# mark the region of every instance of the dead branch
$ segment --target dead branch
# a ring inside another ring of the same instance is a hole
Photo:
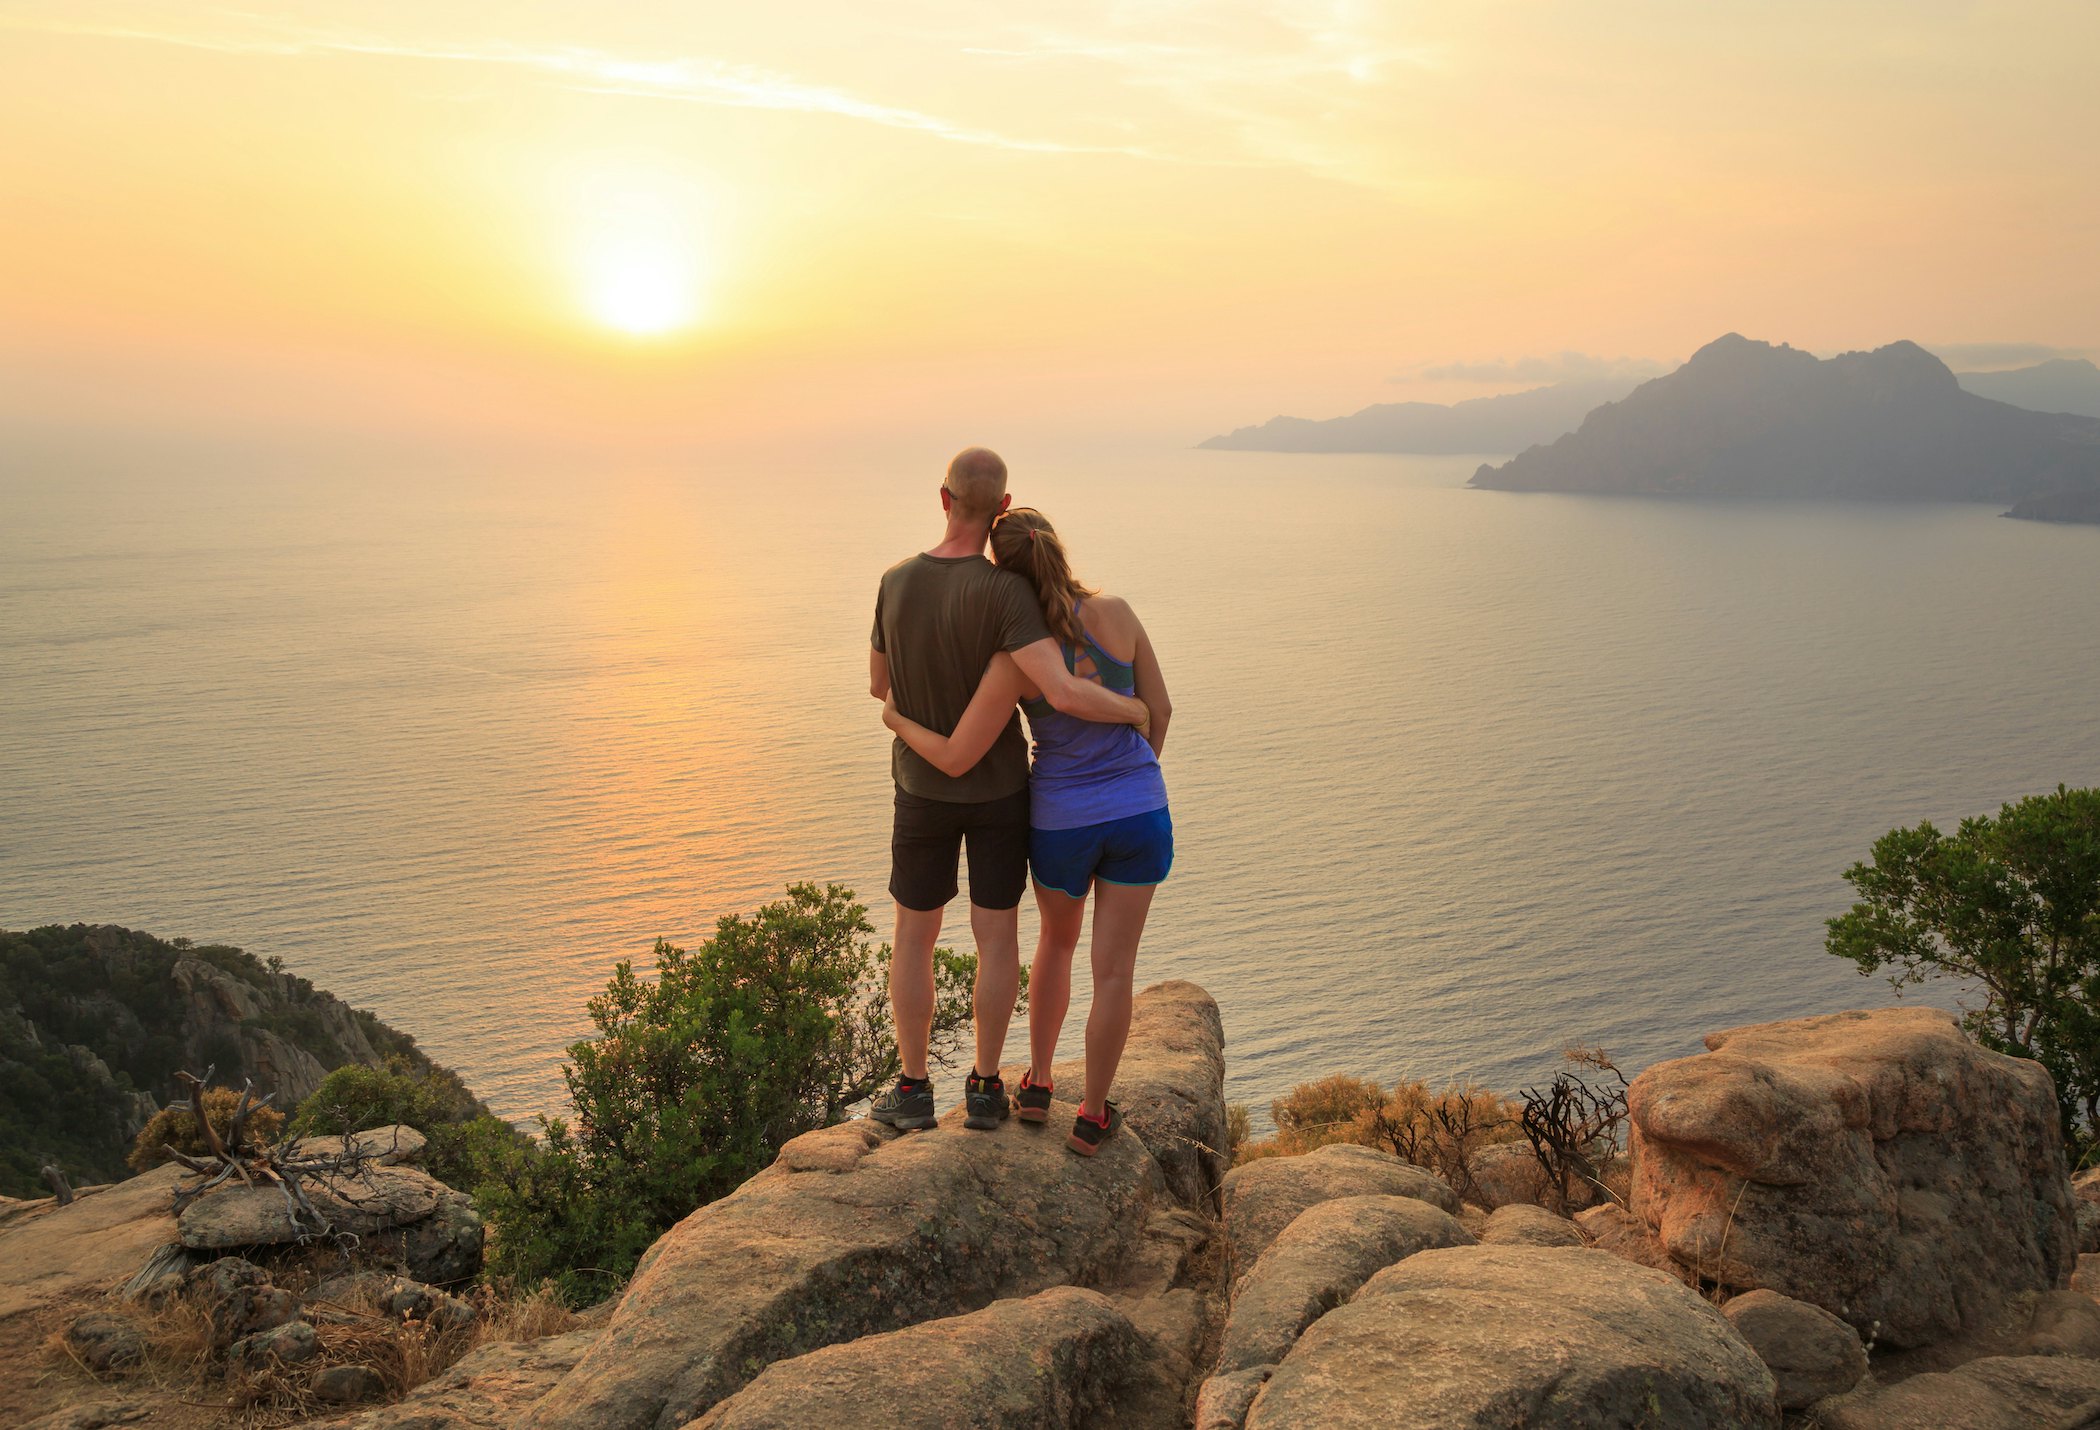
[[[172,1195],[178,1214],[202,1195],[237,1176],[246,1187],[277,1186],[297,1242],[303,1245],[323,1237],[346,1251],[355,1247],[358,1237],[337,1227],[317,1208],[308,1191],[309,1184],[326,1186],[331,1199],[358,1209],[367,1203],[352,1191],[350,1184],[371,1185],[376,1156],[352,1136],[342,1137],[333,1151],[318,1151],[287,1128],[272,1145],[250,1146],[248,1124],[255,1111],[269,1105],[275,1094],[254,1095],[251,1081],[245,1082],[223,1138],[203,1111],[210,1069],[203,1079],[182,1071],[175,1075],[191,1092],[188,1104],[170,1104],[193,1114],[211,1151],[198,1157],[167,1146],[166,1154],[197,1176],[197,1180],[176,1186]]]

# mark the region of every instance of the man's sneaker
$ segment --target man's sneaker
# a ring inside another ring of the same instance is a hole
[[[1036,1085],[1032,1083],[1030,1074],[1025,1073],[1015,1094],[1016,1114],[1022,1121],[1040,1125],[1047,1121],[1052,1100],[1052,1089],[1050,1085]]]
[[[1105,1102],[1105,1116],[1097,1122],[1082,1111],[1076,1116],[1072,1133],[1067,1142],[1071,1150],[1088,1157],[1094,1156],[1104,1141],[1122,1125],[1122,1115],[1114,1102]]]
[[[1011,1109],[1002,1078],[996,1075],[989,1078],[980,1077],[973,1069],[966,1082],[966,1115],[964,1127],[975,1130],[993,1130],[1008,1117]]]
[[[869,1112],[870,1119],[902,1131],[930,1129],[938,1125],[931,1080],[912,1083],[900,1078],[896,1086],[875,1097]]]

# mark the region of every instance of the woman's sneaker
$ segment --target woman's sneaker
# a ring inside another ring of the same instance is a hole
[[[875,1097],[868,1114],[873,1121],[904,1131],[929,1129],[938,1125],[931,1080],[913,1081],[901,1078],[896,1086]]]
[[[1122,1116],[1116,1104],[1106,1101],[1104,1117],[1098,1123],[1082,1111],[1076,1116],[1073,1130],[1068,1142],[1070,1149],[1080,1154],[1091,1157],[1097,1153],[1102,1143],[1122,1125]]]
[[[966,1115],[964,1127],[975,1130],[993,1130],[1009,1116],[1010,1109],[1008,1097],[1002,1079],[996,1074],[989,1078],[980,1077],[973,1069],[966,1082]]]
[[[1023,1078],[1015,1094],[1016,1114],[1022,1121],[1034,1124],[1042,1124],[1047,1122],[1052,1100],[1052,1085],[1034,1085],[1030,1079],[1030,1074],[1024,1073]]]

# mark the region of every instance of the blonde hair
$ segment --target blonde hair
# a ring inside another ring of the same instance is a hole
[[[1033,508],[1012,508],[995,518],[990,532],[992,552],[999,565],[1023,575],[1034,587],[1050,630],[1068,645],[1076,647],[1083,643],[1083,629],[1074,609],[1079,600],[1099,594],[1076,579],[1067,551],[1047,518]]]

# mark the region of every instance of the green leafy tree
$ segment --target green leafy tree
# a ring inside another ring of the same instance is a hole
[[[544,1121],[544,1141],[526,1148],[487,1142],[476,1170],[476,1197],[495,1230],[495,1270],[527,1284],[553,1278],[570,1301],[595,1300],[617,1285],[652,1241],[682,1216],[731,1190],[763,1166],[795,1135],[839,1121],[901,1070],[884,980],[888,949],[871,944],[872,928],[850,889],[799,884],[751,915],[723,917],[712,938],[690,952],[659,940],[653,980],[624,962],[587,1009],[596,1035],[571,1046],[564,1073],[574,1118]],[[975,959],[941,949],[936,956],[935,1057],[947,1064],[970,1024]]]
[[[2006,806],[1997,815],[1968,818],[1949,836],[1928,823],[1889,832],[1874,843],[1871,863],[1855,864],[1845,875],[1862,897],[1848,913],[1828,921],[1827,949],[1858,964],[1863,974],[1886,973],[1898,988],[1938,976],[1957,976],[1981,991],[1982,1003],[1964,1013],[1966,1030],[1988,1047],[2041,1062],[2054,1078],[2068,1139],[2075,1147],[2100,1128],[2100,790],[2059,788]]]

